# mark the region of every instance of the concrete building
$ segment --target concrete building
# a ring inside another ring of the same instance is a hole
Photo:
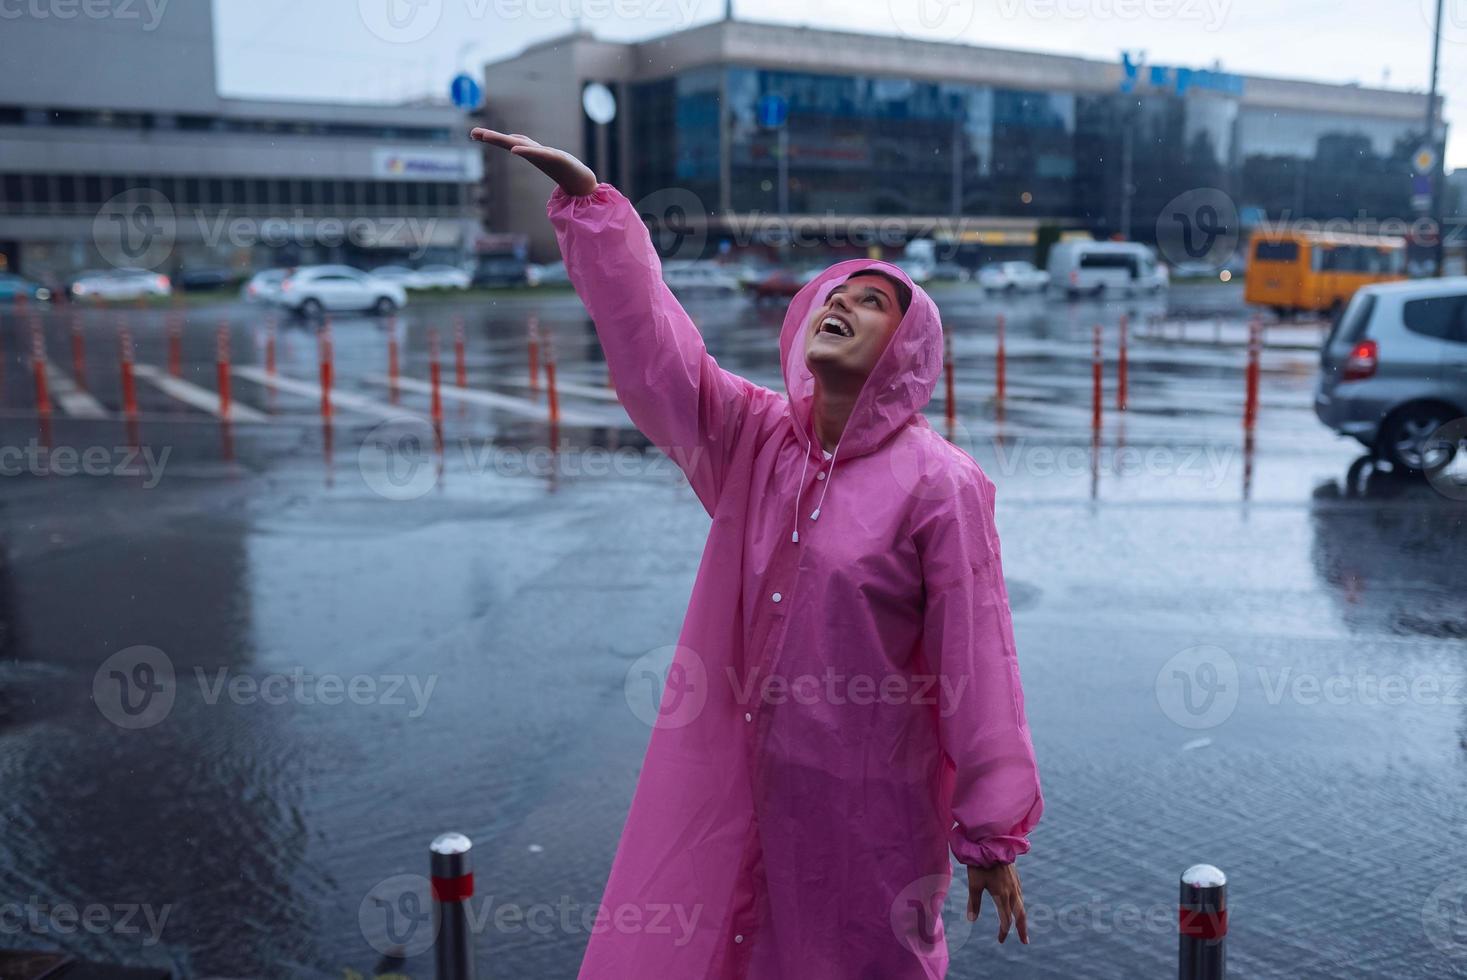
[[[972,245],[968,259],[1029,251],[1044,227],[1150,240],[1166,203],[1191,188],[1219,188],[1247,218],[1409,215],[1411,155],[1420,145],[1426,106],[1425,94],[1251,76],[1178,66],[1144,65],[797,27],[721,21],[637,43],[610,43],[582,33],[557,38],[485,67],[487,125],[527,133],[576,153],[646,208],[653,221],[692,220],[709,247],[767,243],[771,216],[786,216],[832,246],[871,249],[872,240],[852,232],[871,226]],[[538,174],[493,154],[486,157],[485,219],[495,228],[530,234],[535,257],[548,260],[555,248],[542,211],[550,184]],[[602,129],[581,111],[581,92],[593,81],[607,85],[617,96],[617,118]]]
[[[238,271],[305,261],[345,261],[365,266],[414,257],[454,261],[471,251],[479,230],[480,154],[464,142],[465,115],[447,104],[386,106],[245,100],[220,97],[216,85],[212,3],[169,3],[154,23],[148,4],[17,5],[0,27],[0,61],[6,65],[0,112],[0,266],[44,281],[59,281],[84,268],[140,266],[171,274],[188,265],[230,266]]]

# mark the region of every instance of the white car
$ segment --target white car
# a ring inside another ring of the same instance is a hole
[[[406,289],[415,289],[426,288],[422,279],[417,271],[403,266],[388,265],[375,268],[368,273],[371,277],[396,283]]]
[[[400,283],[368,274],[348,266],[338,265],[299,267],[281,282],[279,303],[291,311],[309,318],[315,318],[326,312],[369,311],[382,315],[391,314],[407,304],[406,290]]]
[[[735,293],[741,288],[737,278],[716,264],[696,261],[666,263],[663,267],[663,280],[670,289],[676,292]]]
[[[274,303],[279,301],[281,284],[290,273],[287,267],[260,271],[250,278],[241,290],[241,298],[248,302]]]
[[[566,286],[571,285],[564,261],[547,264],[531,264],[526,266],[525,272],[527,285],[534,286]]]
[[[1151,248],[1136,242],[1062,241],[1052,247],[1047,264],[1052,287],[1074,298],[1082,295],[1101,296],[1108,292],[1120,294],[1154,293],[1168,287],[1170,280],[1167,268],[1159,262]]]
[[[469,289],[471,282],[471,274],[463,269],[447,265],[429,265],[416,269],[417,284],[416,288],[433,289]]]
[[[129,300],[153,296],[169,296],[173,291],[168,277],[145,269],[129,268],[120,268],[112,270],[84,272],[71,283],[70,291],[73,298],[79,300]]]
[[[1046,289],[1050,282],[1050,274],[1025,261],[1006,261],[989,264],[980,269],[977,275],[978,282],[987,292],[1040,292]]]
[[[924,261],[903,258],[893,263],[905,272],[912,283],[920,285],[930,281],[933,275],[933,267]]]

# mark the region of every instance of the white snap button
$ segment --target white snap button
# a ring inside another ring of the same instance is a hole
[[[742,943],[744,939],[743,935],[739,934],[734,937],[735,943]]]
[[[826,479],[826,473],[823,471],[819,471],[816,475],[817,480],[822,480]]]
[[[777,603],[781,602],[782,598],[782,593],[776,592],[772,594],[771,598],[773,602]]]
[[[746,712],[744,716],[746,722],[752,722],[752,714]]]

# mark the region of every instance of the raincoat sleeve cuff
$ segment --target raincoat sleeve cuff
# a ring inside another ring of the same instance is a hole
[[[1030,842],[1023,836],[1007,836],[991,837],[978,842],[969,841],[957,827],[951,833],[951,848],[955,857],[964,865],[981,868],[1013,863],[1019,855],[1026,854],[1030,849]]]
[[[622,195],[610,184],[601,181],[589,195],[571,195],[558,185],[555,186],[547,203],[547,213],[553,220],[559,212],[567,208],[583,208],[588,205],[604,205]]]

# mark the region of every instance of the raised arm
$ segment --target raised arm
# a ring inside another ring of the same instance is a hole
[[[598,184],[591,170],[572,155],[521,136],[475,128],[472,138],[504,148],[538,167],[557,183],[547,208],[571,280],[593,320],[618,395],[634,424],[681,468],[710,515],[723,488],[732,448],[756,401],[777,395],[721,368],[706,349],[700,332],[663,282],[660,263],[645,226],[632,205],[612,185]]]

